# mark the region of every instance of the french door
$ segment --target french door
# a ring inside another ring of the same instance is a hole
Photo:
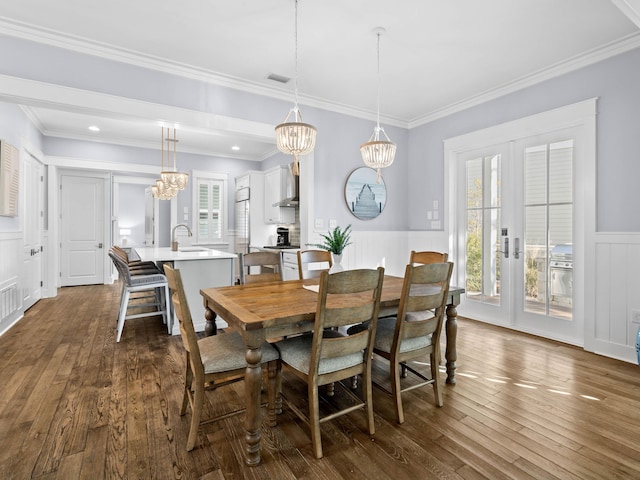
[[[593,266],[595,252],[592,235],[596,230],[596,130],[597,98],[579,102],[445,140],[444,144],[450,256],[456,262],[452,284],[466,287],[466,292],[458,309],[461,315],[557,340],[591,348],[593,341],[592,303],[586,293],[594,291]]]

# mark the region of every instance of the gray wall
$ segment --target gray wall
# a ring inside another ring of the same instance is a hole
[[[374,220],[360,221],[350,214],[344,201],[344,183],[349,173],[362,164],[358,148],[372,134],[373,122],[302,105],[305,120],[318,127],[318,141],[315,153],[315,216],[319,218],[335,218],[339,224],[353,223],[354,230],[427,230],[426,211],[434,199],[444,206],[443,139],[593,97],[599,97],[597,183],[598,231],[640,232],[640,216],[636,212],[637,180],[640,176],[640,163],[637,158],[640,126],[640,49],[638,49],[410,130],[385,126],[389,135],[399,146],[394,165],[383,172],[388,192],[388,202],[384,212]],[[0,37],[1,73],[256,121],[278,124],[291,106],[291,103],[124,64],[17,39]],[[139,163],[158,163],[157,151],[52,139],[47,139],[43,145],[44,153],[52,155],[98,158],[108,161],[121,161],[124,157]],[[180,167],[225,171],[230,174],[230,196],[235,175],[249,169],[265,169],[275,164],[287,162],[291,159],[281,154],[260,164],[219,158],[201,158],[184,154],[180,158]],[[5,105],[0,112],[0,138],[16,129],[7,116],[17,116],[16,111]],[[179,209],[190,204],[190,196],[184,195],[179,199]],[[448,213],[441,208],[440,213],[443,219]],[[0,219],[0,228],[7,224]]]
[[[640,232],[640,216],[637,212],[640,172],[640,49],[626,53],[469,109],[411,130],[409,136],[410,163],[409,192],[409,205],[423,205],[425,192],[429,192],[428,198],[443,199],[444,191],[443,140],[455,136],[598,96],[597,139],[597,230],[603,232]],[[419,219],[412,216],[409,222],[409,229],[421,229]]]

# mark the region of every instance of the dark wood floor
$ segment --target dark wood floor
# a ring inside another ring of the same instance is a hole
[[[179,337],[170,337],[156,317],[127,321],[121,343],[115,344],[115,321],[119,293],[117,285],[62,288],[57,298],[41,300],[0,341],[0,479],[192,479],[405,479],[450,478],[487,479],[579,479],[640,478],[640,367],[587,353],[577,348],[461,319],[458,346],[458,384],[444,387],[444,408],[435,408],[431,389],[416,390],[405,395],[405,425],[395,424],[391,400],[375,389],[376,435],[366,435],[364,414],[361,410],[322,425],[325,459],[314,460],[307,427],[286,409],[275,428],[263,427],[263,464],[252,469],[243,464],[244,435],[241,415],[203,428],[194,451],[185,452],[189,415],[178,416],[185,359]],[[243,384],[237,384],[218,397],[211,395],[204,414],[242,404]],[[284,380],[290,384],[295,380],[290,374]]]

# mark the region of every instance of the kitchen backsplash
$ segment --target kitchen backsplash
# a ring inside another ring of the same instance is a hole
[[[289,241],[291,245],[300,245],[300,225],[299,208],[295,208],[295,223],[293,224],[281,225],[289,229]]]

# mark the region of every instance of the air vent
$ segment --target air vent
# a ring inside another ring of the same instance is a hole
[[[277,82],[285,84],[289,82],[291,78],[276,74],[272,73],[269,73],[266,78]]]

